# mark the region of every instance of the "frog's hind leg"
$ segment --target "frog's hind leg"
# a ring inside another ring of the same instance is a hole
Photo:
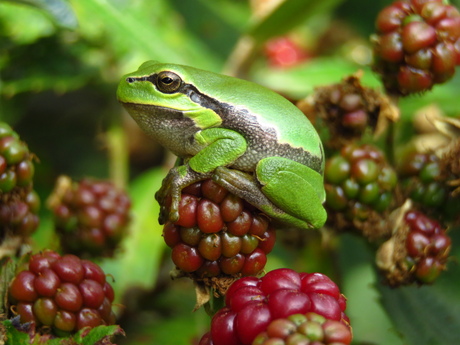
[[[312,227],[308,223],[304,221],[291,216],[282,209],[276,206],[261,190],[261,185],[253,175],[237,170],[230,169],[225,167],[219,167],[214,170],[213,180],[220,185],[259,209],[268,216],[285,224],[300,228]]]
[[[256,169],[257,179],[261,183],[263,193],[276,205],[283,208],[283,210],[296,218],[303,220],[309,223],[310,227],[317,228],[323,226],[327,218],[327,214],[322,204],[325,199],[325,195],[322,175],[308,167],[292,160],[280,157],[268,157],[259,162]]]

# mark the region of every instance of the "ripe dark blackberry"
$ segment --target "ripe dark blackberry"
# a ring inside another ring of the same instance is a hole
[[[30,153],[26,144],[20,140],[19,136],[10,126],[3,122],[0,122],[0,230],[0,242],[7,236],[18,236],[24,238],[32,234],[38,226],[39,220],[37,215],[40,203],[39,197],[33,189],[33,181],[34,171],[33,154]]]
[[[439,223],[419,211],[413,210],[408,210],[403,215],[400,222],[396,224],[392,237],[379,248],[377,264],[381,269],[390,285],[395,286],[406,284],[416,281],[420,283],[430,283],[434,282],[441,272],[445,269],[451,246],[451,240]]]
[[[335,283],[326,276],[320,273],[298,273],[290,269],[278,269],[267,273],[263,278],[247,277],[239,279],[230,286],[225,297],[226,306],[217,312],[212,319],[210,334],[203,337],[202,344],[210,344],[211,340],[213,345],[250,345],[260,333],[267,331],[270,324],[278,319],[295,318],[294,314],[316,313],[329,320],[333,320],[348,328],[349,320],[344,312],[346,308],[346,300]]]
[[[275,231],[270,225],[268,219],[242,200],[211,180],[206,180],[193,184],[183,190],[179,210],[179,220],[175,223],[167,222],[164,227],[163,236],[166,243],[172,250],[172,260],[179,269],[195,279],[204,279],[222,276],[242,276],[257,275],[264,268],[266,261],[266,256],[273,248],[275,241]]]
[[[393,201],[393,195],[397,182],[397,177],[395,171],[387,162],[382,152],[377,148],[371,145],[363,145],[351,144],[342,148],[341,152],[326,161],[325,172],[326,207],[329,217],[328,221],[335,224],[339,228],[353,228],[363,232],[369,239],[382,236],[373,222],[375,218],[378,222],[389,209]]]
[[[67,177],[60,177],[58,181],[55,190],[49,200],[49,206],[54,213],[55,226],[62,246],[65,252],[82,255],[99,256],[111,256],[125,234],[129,221],[130,200],[126,193],[116,188],[111,182],[88,179],[84,179],[79,182],[73,182]]]
[[[454,6],[444,4],[442,0],[407,0],[405,1],[397,1],[380,12],[376,20],[377,34],[372,37],[374,45],[374,68],[381,76],[386,89],[391,93],[405,95],[430,90],[434,84],[443,83],[451,78],[455,72],[455,66],[460,63],[460,13]]]
[[[33,322],[44,330],[51,329],[55,335],[62,335],[76,332],[85,327],[93,328],[100,325],[110,325],[115,323],[115,316],[112,310],[112,303],[114,299],[114,294],[111,286],[106,280],[105,274],[99,266],[90,261],[82,260],[75,256],[70,254],[62,256],[52,250],[47,250],[31,256],[26,269],[19,272],[9,285],[9,295],[12,305],[11,310],[20,317],[20,323]]]

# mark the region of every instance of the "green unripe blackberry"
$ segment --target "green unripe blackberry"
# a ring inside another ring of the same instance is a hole
[[[305,344],[342,345],[347,345],[351,343],[352,335],[350,328],[338,321],[325,319],[325,317],[315,313],[310,312],[305,314],[294,314],[286,318],[282,318],[274,320],[267,326],[266,330],[258,335],[251,344],[254,345],[268,345]]]
[[[61,245],[66,252],[80,255],[99,256],[111,256],[126,233],[130,217],[129,213],[131,204],[128,195],[114,186],[111,182],[88,179],[84,179],[79,182],[73,182],[67,177],[62,177],[58,180],[55,190],[49,200],[48,204],[54,214],[55,226],[60,239]]]
[[[447,5],[441,0],[408,0],[404,1],[397,1],[380,12],[376,20],[377,33],[372,38],[374,45],[374,69],[379,73],[388,92],[395,94],[405,95],[429,90],[436,84],[444,83],[454,75],[456,65],[460,63],[460,12],[453,6]]]
[[[397,184],[397,177],[395,172],[386,161],[382,152],[376,146],[351,144],[342,148],[340,153],[328,159],[325,166],[325,180],[326,200],[325,205],[328,210],[329,222],[337,222],[337,226],[351,226],[356,228],[359,224],[368,221],[370,217],[387,212],[392,204],[394,191]]]
[[[401,157],[398,167],[398,173],[402,180],[402,191],[404,196],[411,199],[426,213],[430,215],[435,215],[438,219],[453,220],[457,218],[460,210],[460,198],[455,194],[450,186],[450,182],[455,181],[455,175],[451,173],[452,167],[445,163],[458,160],[458,156],[452,160],[448,157],[440,158],[435,154],[431,152],[423,153],[412,151]]]

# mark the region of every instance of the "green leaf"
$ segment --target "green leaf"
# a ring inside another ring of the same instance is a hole
[[[111,338],[117,335],[125,335],[124,331],[118,325],[106,326],[99,326],[92,329],[88,332],[88,329],[83,329],[74,335],[73,336],[65,337],[52,338],[51,335],[45,334],[43,335],[36,333],[31,336],[27,333],[16,329],[13,323],[17,320],[6,320],[1,323],[6,328],[6,345],[87,345],[93,345],[99,343],[101,344],[112,345]],[[33,332],[32,328],[29,332]]]
[[[362,80],[363,85],[370,87],[377,87],[381,85],[379,81],[373,73],[369,69],[342,59],[334,58],[317,58],[289,69],[275,69],[267,67],[261,67],[252,71],[251,79],[256,82],[290,97],[297,99],[302,98],[314,90],[315,87],[322,86],[332,83],[339,83],[347,76],[355,73],[359,70],[365,70]]]
[[[270,38],[284,34],[306,20],[316,15],[323,14],[331,11],[344,0],[286,0],[282,2],[269,14],[253,24],[251,28],[248,30],[248,34],[259,43],[265,41]]]
[[[110,338],[116,335],[125,335],[124,331],[122,330],[120,326],[116,325],[112,325],[110,326],[99,326],[92,329],[89,333],[82,336],[85,332],[84,330],[81,331],[74,336],[76,344],[87,345],[93,345],[99,342],[104,343],[102,344],[111,345]]]
[[[121,56],[128,58],[133,65],[130,69],[136,68],[141,63],[147,60],[157,60],[161,61],[188,64],[192,63],[202,68],[216,70],[220,69],[213,52],[206,47],[201,40],[191,35],[182,25],[180,16],[171,8],[171,4],[164,0],[156,0],[141,2],[122,1],[118,2],[103,0],[73,0],[72,4],[80,21],[81,33],[90,41],[98,40],[104,44],[110,43],[110,47]]]
[[[29,5],[40,9],[47,13],[53,20],[56,25],[62,28],[71,29],[75,29],[78,25],[77,19],[71,7],[67,1],[63,0],[9,0],[10,2]]]
[[[162,255],[166,247],[163,240],[162,233],[162,226],[158,223],[159,207],[158,203],[154,199],[155,192],[160,188],[162,180],[165,174],[164,170],[159,168],[150,171],[139,177],[133,182],[130,190],[130,194],[132,201],[132,222],[130,227],[130,231],[121,244],[121,248],[117,256],[113,259],[105,259],[100,264],[103,270],[114,277],[115,281],[112,285],[115,291],[116,300],[120,302],[124,294],[129,288],[136,287],[144,289],[151,289],[154,285],[156,281]]]

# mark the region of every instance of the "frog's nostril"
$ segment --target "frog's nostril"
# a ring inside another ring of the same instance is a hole
[[[127,79],[126,77],[126,81],[129,83],[131,83],[135,82],[135,78],[129,77]]]

